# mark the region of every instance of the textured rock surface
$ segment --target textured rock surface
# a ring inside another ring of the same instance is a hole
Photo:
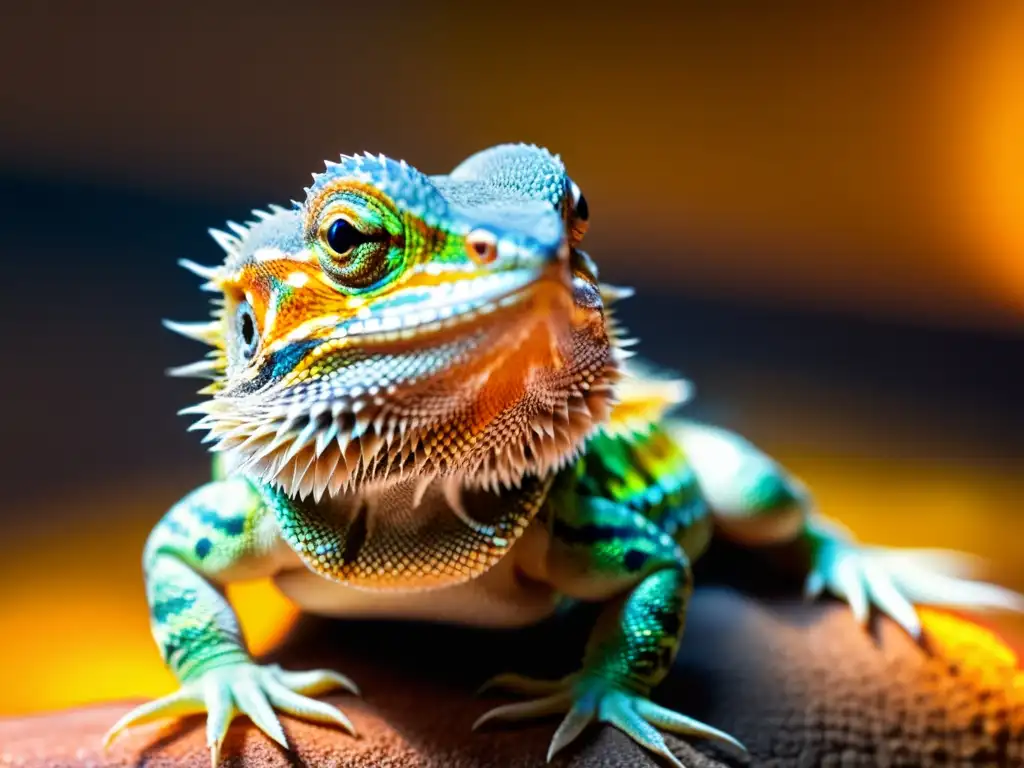
[[[1013,653],[985,631],[943,614],[927,614],[934,654],[926,655],[890,624],[878,621],[873,637],[857,629],[844,606],[830,601],[810,606],[791,598],[754,597],[725,587],[698,589],[682,651],[672,675],[657,692],[657,700],[732,732],[751,748],[751,760],[701,742],[691,745],[669,735],[669,743],[688,766],[1024,766],[1024,687]],[[500,698],[476,699],[471,692],[488,675],[507,668],[554,676],[572,666],[586,630],[586,615],[557,619],[541,627],[509,633],[402,624],[303,621],[275,658],[293,666],[332,666],[352,675],[363,688],[366,698],[333,697],[355,722],[362,738],[284,718],[285,727],[295,751],[289,754],[268,741],[243,719],[233,724],[224,749],[225,765],[284,766],[541,766],[555,720],[471,734],[471,722]],[[129,704],[120,703],[0,722],[0,765],[209,766],[201,719],[140,727],[123,735],[105,755],[99,747],[101,735]],[[594,728],[554,763],[565,766],[641,766],[655,763],[619,733]]]

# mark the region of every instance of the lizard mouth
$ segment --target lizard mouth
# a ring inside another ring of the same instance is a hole
[[[194,427],[206,428],[215,451],[227,451],[238,468],[299,496],[337,493],[405,479],[458,475],[481,485],[512,485],[526,472],[551,470],[571,454],[592,424],[601,419],[604,399],[602,385],[610,361],[604,350],[579,361],[579,337],[574,335],[573,283],[564,262],[554,262],[541,269],[515,270],[455,282],[431,296],[426,306],[411,299],[383,301],[330,330],[330,336],[316,342],[284,380],[245,394],[224,392],[200,406],[205,415]]]
[[[426,337],[444,337],[446,332],[477,324],[482,328],[499,323],[508,315],[516,315],[526,307],[540,312],[557,309],[560,303],[567,309],[571,301],[571,287],[563,264],[553,264],[543,270],[515,269],[478,277],[410,287],[368,303],[351,318],[335,325],[308,359],[313,360],[354,344],[364,347],[399,345],[403,342],[422,343]]]

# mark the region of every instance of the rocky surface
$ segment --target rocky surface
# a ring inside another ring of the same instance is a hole
[[[878,621],[869,635],[856,626],[845,607],[831,600],[809,606],[798,599],[751,594],[721,585],[698,589],[677,665],[656,694],[656,700],[731,732],[750,747],[750,759],[709,744],[666,737],[676,754],[691,768],[718,766],[1024,766],[1024,684],[1013,650],[989,631],[947,614],[929,612],[930,652],[921,650],[889,622]],[[328,666],[347,672],[361,685],[366,697],[336,696],[331,699],[348,713],[361,733],[357,740],[335,730],[283,718],[293,752],[282,751],[245,720],[235,721],[225,744],[223,766],[433,766],[454,768],[541,766],[556,720],[471,733],[470,726],[479,714],[503,700],[498,695],[476,698],[472,692],[489,674],[508,669],[553,677],[571,668],[586,634],[587,610],[527,630],[498,632],[424,625],[303,620],[272,659],[292,667]],[[126,702],[0,721],[0,766],[209,766],[201,718],[142,726],[123,735],[106,753],[99,747],[102,734],[132,703]],[[622,735],[607,728],[593,728],[554,762],[562,766],[639,766],[657,764]]]

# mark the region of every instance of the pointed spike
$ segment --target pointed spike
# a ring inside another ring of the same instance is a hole
[[[218,282],[221,278],[220,267],[208,267],[197,263],[188,259],[183,258],[178,260],[178,265],[198,276],[212,283]]]
[[[357,439],[362,437],[370,428],[372,421],[365,413],[363,415],[357,416],[350,435],[352,439]]]
[[[190,377],[216,379],[220,377],[220,366],[216,360],[202,360],[194,363],[175,367],[167,369],[166,375],[173,377],[179,377],[186,378]]]
[[[222,336],[220,323],[181,323],[164,319],[162,323],[168,330],[193,340],[212,346],[218,347],[222,346]]]
[[[434,477],[430,475],[426,475],[419,479],[414,487],[413,496],[410,505],[413,509],[417,508],[421,503],[427,489],[433,481]]]
[[[323,455],[328,446],[332,444],[336,438],[338,431],[338,425],[337,421],[332,421],[326,428],[317,434],[314,449],[317,456]]]
[[[600,294],[607,304],[629,298],[634,295],[635,291],[632,287],[617,286],[605,283],[601,283],[599,287]]]
[[[251,212],[258,220],[262,221],[266,221],[273,218],[273,214],[270,212],[258,209],[252,209]]]
[[[203,401],[183,408],[178,411],[176,415],[204,415],[211,414],[215,408],[215,403],[212,401]]]
[[[383,438],[375,433],[371,429],[360,436],[360,450],[365,464],[368,464],[377,454],[384,442]]]
[[[249,233],[248,228],[243,225],[231,220],[230,220],[225,223],[240,240],[245,240]]]
[[[285,453],[282,460],[284,464],[290,461],[298,455],[308,444],[315,436],[317,429],[316,421],[310,420],[307,424],[298,434]]]
[[[241,244],[237,238],[225,231],[214,228],[209,228],[208,232],[218,245],[230,256],[236,255],[237,251]]]

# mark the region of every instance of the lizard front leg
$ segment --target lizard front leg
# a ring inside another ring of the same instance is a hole
[[[693,582],[689,559],[683,549],[652,521],[634,511],[600,497],[578,496],[570,490],[552,497],[552,542],[546,565],[546,578],[563,594],[585,600],[608,600],[587,642],[581,670],[558,681],[537,681],[517,675],[500,675],[484,685],[543,696],[532,701],[498,707],[483,715],[473,727],[491,720],[516,720],[567,711],[550,744],[548,759],[579,736],[589,723],[597,721],[614,725],[643,746],[682,768],[682,764],[669,750],[657,728],[726,742],[744,751],[744,746],[726,733],[649,701],[650,692],[669,672],[680,643]]]
[[[895,549],[863,545],[845,527],[815,511],[810,492],[777,463],[740,436],[726,430],[682,420],[669,421],[666,428],[683,449],[698,478],[701,491],[712,509],[719,534],[744,546],[758,546],[804,540],[811,555],[805,590],[811,598],[827,590],[848,603],[859,624],[867,625],[872,604],[894,620],[915,639],[920,639],[921,625],[914,604],[926,604],[973,609],[1024,610],[1024,597],[1002,587],[964,578],[972,571],[968,556],[958,552],[916,549]]]
[[[335,723],[354,733],[350,720],[333,706],[308,697],[337,687],[357,692],[353,682],[332,671],[286,672],[276,665],[262,666],[255,664],[244,646],[236,616],[223,593],[223,585],[231,581],[269,575],[279,570],[288,548],[279,537],[276,521],[258,492],[244,477],[214,481],[193,491],[170,509],[148,538],[143,559],[152,632],[165,661],[182,684],[179,691],[131,710],[109,730],[105,744],[128,726],[168,716],[207,712],[207,739],[213,766],[219,762],[220,747],[233,717],[244,713],[271,738],[287,748],[286,737],[273,709],[317,721]]]

